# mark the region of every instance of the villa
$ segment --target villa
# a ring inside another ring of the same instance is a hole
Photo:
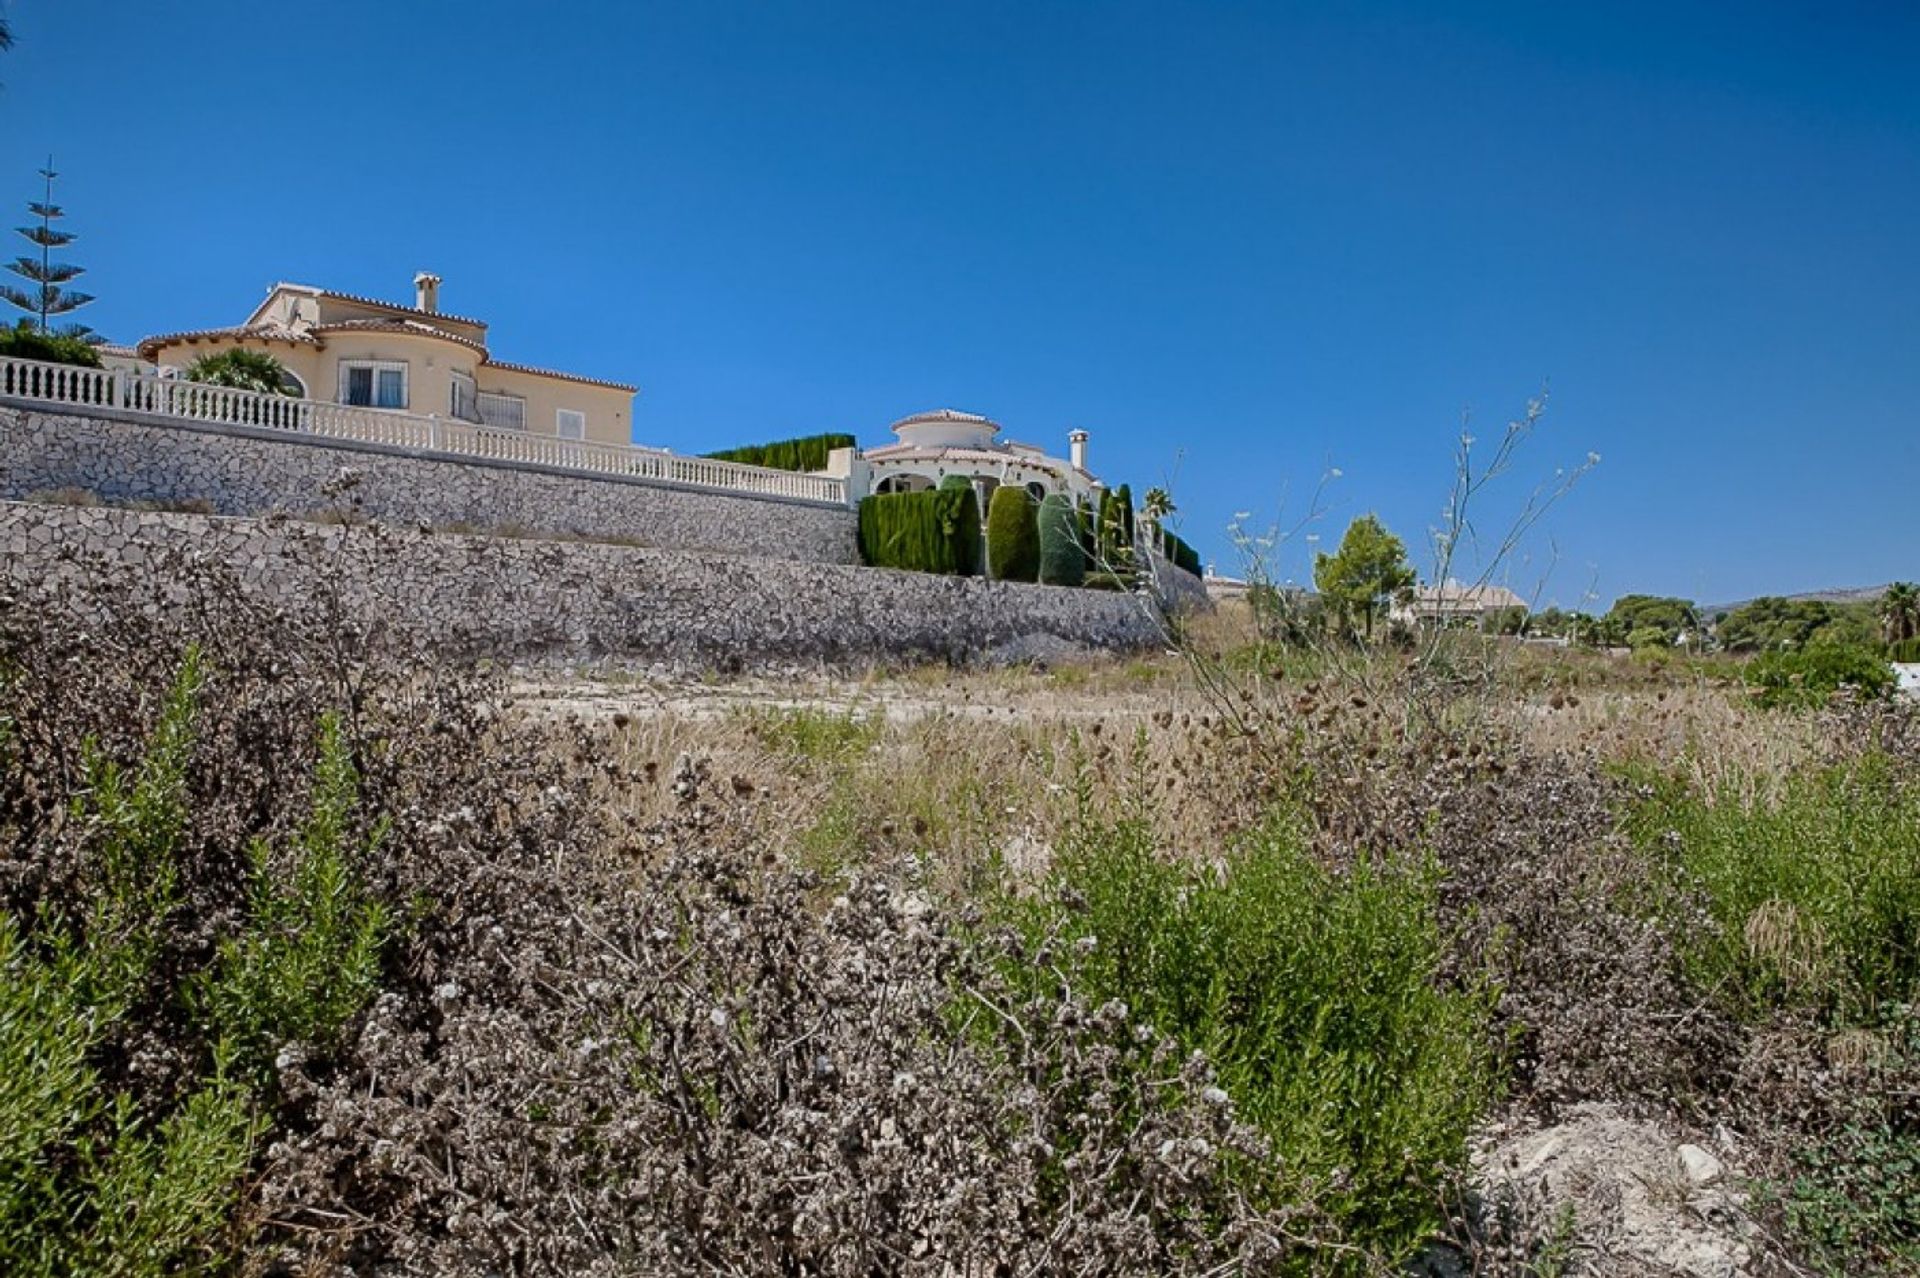
[[[871,491],[878,493],[918,491],[938,486],[945,479],[958,475],[973,481],[983,512],[994,491],[1005,485],[1023,486],[1036,501],[1057,492],[1077,503],[1094,503],[1103,486],[1086,467],[1088,432],[1076,429],[1069,434],[1069,457],[1052,457],[1039,447],[1000,438],[1001,425],[985,417],[948,408],[914,414],[893,423],[890,429],[899,442],[859,452],[859,461],[870,469]]]
[[[274,356],[286,371],[288,392],[300,398],[441,417],[562,439],[621,445],[631,443],[633,385],[501,361],[489,352],[486,323],[439,311],[440,277],[425,272],[415,276],[415,301],[412,307],[300,284],[279,283],[240,325],[149,336],[136,347],[139,360],[176,375],[202,356],[242,348]]]
[[[1526,601],[1507,587],[1490,584],[1466,585],[1450,579],[1440,586],[1417,586],[1403,599],[1396,601],[1390,611],[1391,620],[1405,624],[1432,626],[1475,624],[1509,609],[1526,609]]]

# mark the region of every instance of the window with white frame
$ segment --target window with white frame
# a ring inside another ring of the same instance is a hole
[[[456,372],[450,378],[450,414],[457,419],[471,422],[480,420],[476,403],[477,389],[472,377]]]
[[[556,411],[557,434],[561,439],[574,440],[584,440],[586,417],[582,411],[561,408]]]
[[[407,364],[403,362],[377,361],[342,361],[340,365],[340,387],[339,402],[349,405],[389,409],[405,409],[408,405]]]
[[[526,426],[525,411],[526,403],[523,398],[480,391],[475,399],[480,422],[488,426],[507,429],[522,430]]]

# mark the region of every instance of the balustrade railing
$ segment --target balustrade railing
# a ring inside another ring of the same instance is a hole
[[[0,357],[0,397],[66,406],[119,408],[194,421],[282,430],[293,434],[395,446],[448,455],[541,465],[593,474],[641,478],[680,485],[844,504],[848,498],[845,480],[674,454],[659,450],[564,439],[443,418],[265,394],[115,369],[102,370]]]

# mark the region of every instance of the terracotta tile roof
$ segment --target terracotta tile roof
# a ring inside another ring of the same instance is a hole
[[[638,389],[635,385],[498,360],[488,357],[485,366],[521,373],[570,381],[633,393],[637,393]]]
[[[140,357],[151,359],[155,351],[165,346],[217,338],[309,345],[320,347],[325,345],[320,339],[279,326],[262,324],[193,330],[150,336],[141,340],[135,348]]]
[[[1525,601],[1509,588],[1498,585],[1464,585],[1452,580],[1440,586],[1422,586],[1414,588],[1409,599],[1409,605],[1417,609],[1467,611],[1525,606]]]
[[[424,316],[483,329],[487,327],[485,321],[434,311],[424,311],[415,307],[375,298],[311,286],[282,282],[276,284],[269,294],[280,289],[296,290],[332,300],[373,307],[397,313],[415,316]]]
[[[309,332],[321,334],[336,332],[380,332],[437,338],[466,346],[486,356],[486,347],[477,341],[432,325],[412,320],[386,319],[358,319],[313,326]]]
[[[888,430],[896,431],[903,427],[924,424],[959,423],[974,426],[992,426],[997,434],[1000,428],[998,424],[983,416],[948,408],[915,413],[892,423]]]

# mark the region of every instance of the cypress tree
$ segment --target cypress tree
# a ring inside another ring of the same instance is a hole
[[[1081,520],[1078,512],[1063,494],[1053,493],[1041,502],[1037,516],[1040,550],[1039,579],[1043,584],[1078,586],[1084,581],[1087,565],[1087,550],[1081,538]]]
[[[53,202],[53,185],[57,175],[50,155],[47,167],[39,171],[45,180],[45,199],[36,202],[30,201],[27,206],[40,225],[17,228],[18,233],[40,249],[38,258],[26,254],[17,258],[5,268],[29,282],[30,289],[0,283],[0,299],[36,317],[39,332],[51,333],[50,319],[79,309],[94,300],[91,295],[62,287],[85,272],[81,266],[53,261],[52,251],[70,244],[76,237],[73,233],[54,228],[54,222],[64,217],[64,211]],[[91,328],[76,323],[63,329],[62,335],[85,339],[93,337]]]
[[[1038,580],[1039,562],[1039,541],[1035,502],[1022,486],[1002,486],[996,490],[989,504],[986,548],[990,576],[996,579],[1031,582]]]

